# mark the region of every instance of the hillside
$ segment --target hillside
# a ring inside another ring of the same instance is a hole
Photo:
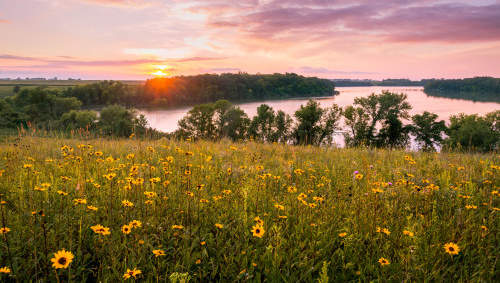
[[[190,277],[194,281],[312,281],[320,277],[335,281],[493,281],[498,277],[498,258],[500,157],[494,154],[418,153],[390,150],[340,149],[252,143],[170,141],[166,140],[144,141],[129,139],[70,140],[21,137],[9,139],[0,144],[0,193],[2,204],[2,234],[0,266],[9,266],[14,280],[81,281],[117,281],[131,276],[149,281],[166,281],[168,276]],[[50,264],[71,267],[67,270],[53,272]]]

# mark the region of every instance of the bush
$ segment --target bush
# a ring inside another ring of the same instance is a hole
[[[144,133],[146,130],[147,122],[143,115],[138,116],[135,110],[125,108],[124,106],[113,105],[103,108],[100,114],[98,125],[102,131],[104,135],[109,135],[127,137],[134,133]]]

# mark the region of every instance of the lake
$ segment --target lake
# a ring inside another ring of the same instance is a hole
[[[323,107],[330,106],[334,103],[344,107],[352,104],[355,97],[364,97],[374,93],[381,93],[382,90],[387,90],[398,93],[406,93],[408,96],[408,100],[412,107],[411,114],[421,113],[427,111],[438,114],[441,119],[447,120],[450,115],[459,113],[474,114],[474,113],[483,114],[500,109],[500,104],[491,102],[477,102],[457,99],[443,98],[428,96],[423,92],[423,87],[381,87],[374,86],[370,87],[339,87],[335,89],[341,94],[330,97],[324,97],[316,98]],[[151,127],[164,132],[171,132],[177,130],[177,122],[193,107],[185,107],[176,109],[160,110],[148,110],[142,109],[138,112],[145,115]],[[256,113],[256,108],[265,102],[275,110],[282,110],[293,117],[294,112],[300,108],[300,105],[305,105],[310,98],[303,99],[269,100],[263,101],[251,102],[236,104],[252,118]]]

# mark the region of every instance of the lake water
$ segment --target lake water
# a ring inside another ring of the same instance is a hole
[[[334,103],[344,107],[352,104],[355,97],[364,97],[374,93],[381,93],[382,90],[388,90],[392,92],[405,93],[408,95],[408,100],[412,107],[411,114],[421,113],[427,111],[435,113],[439,115],[440,119],[447,120],[450,115],[461,113],[472,114],[476,113],[483,114],[500,109],[500,104],[491,102],[476,102],[465,100],[442,98],[427,96],[423,91],[423,87],[339,87],[335,89],[341,93],[337,96],[316,98],[322,106],[330,106]],[[177,130],[177,123],[192,107],[184,107],[182,108],[163,110],[140,110],[139,112],[145,115],[151,127],[164,132],[171,132]],[[265,102],[275,110],[282,110],[293,117],[294,112],[307,103],[308,99],[269,100],[265,101],[251,102],[238,104],[239,107],[247,113],[250,118],[256,115],[256,108]]]

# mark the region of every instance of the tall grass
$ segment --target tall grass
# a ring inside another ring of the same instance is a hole
[[[1,227],[11,230],[0,235],[0,267],[7,267],[11,273],[0,275],[0,280],[91,281],[114,282],[127,278],[127,268],[133,275],[127,280],[164,281],[173,280],[210,281],[316,281],[495,281],[499,276],[499,184],[500,156],[492,154],[416,153],[373,149],[342,149],[247,143],[174,141],[106,140],[100,139],[81,141],[74,139],[32,137],[21,136],[14,142],[4,141],[0,146]],[[68,267],[55,269],[51,261],[55,253],[63,249],[75,255]],[[110,229],[110,235],[98,235],[90,227],[99,224]],[[125,234],[121,228],[137,219],[142,225]],[[460,249],[456,255],[447,252],[443,246],[454,242]],[[259,221],[262,235],[255,236],[252,231]],[[381,258],[387,259],[388,264],[380,264]]]

